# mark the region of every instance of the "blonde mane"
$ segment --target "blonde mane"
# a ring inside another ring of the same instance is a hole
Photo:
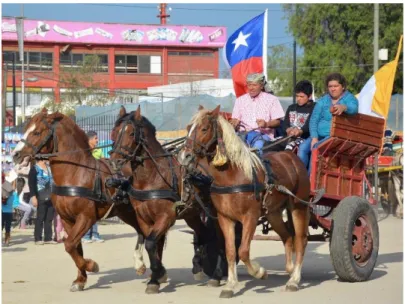
[[[222,131],[222,136],[226,151],[226,154],[230,162],[242,171],[251,182],[253,178],[253,168],[265,170],[262,163],[256,154],[250,151],[249,148],[241,139],[236,133],[233,126],[225,119],[221,116],[218,116],[218,123]],[[201,124],[204,118],[209,114],[209,110],[201,110],[196,114],[194,115],[191,121],[191,125],[196,125]]]

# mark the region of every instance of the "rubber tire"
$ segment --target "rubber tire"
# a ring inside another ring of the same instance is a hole
[[[228,275],[228,265],[226,260],[225,249],[221,251],[218,247],[218,239],[217,232],[218,230],[222,233],[219,228],[214,226],[219,224],[216,220],[208,219],[207,222],[207,226],[211,232],[211,237],[209,243],[205,245],[205,254],[202,263],[204,272],[207,276],[212,277],[216,267],[218,254],[221,254],[222,258],[225,262],[221,264],[222,268],[222,273],[224,277]],[[242,226],[239,222],[235,226],[235,235],[236,257],[236,266],[239,261],[238,251],[241,243],[242,231]],[[223,248],[225,248],[225,244],[222,244]]]
[[[330,254],[335,272],[342,281],[351,282],[358,282],[365,281],[369,278],[373,271],[378,257],[379,243],[379,232],[378,223],[372,206],[363,198],[355,196],[350,196],[342,200],[335,209],[332,216],[332,223],[330,247]],[[356,264],[352,254],[352,233],[355,220],[362,215],[367,216],[371,226],[373,241],[373,251],[366,265],[362,267]]]

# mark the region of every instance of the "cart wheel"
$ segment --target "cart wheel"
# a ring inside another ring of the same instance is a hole
[[[374,269],[378,255],[379,245],[379,232],[377,220],[373,208],[365,199],[356,196],[347,197],[341,201],[333,212],[332,233],[330,245],[330,252],[332,263],[337,274],[342,281],[355,282],[366,281],[370,276]]]

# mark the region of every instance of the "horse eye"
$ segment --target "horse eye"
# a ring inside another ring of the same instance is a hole
[[[40,132],[36,131],[33,133],[35,136],[39,136],[40,134]]]
[[[134,132],[129,135],[132,137],[136,134]]]
[[[203,132],[207,132],[208,128],[205,127],[200,130]]]

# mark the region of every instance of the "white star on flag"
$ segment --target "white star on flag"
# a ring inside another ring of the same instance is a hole
[[[242,31],[240,31],[238,37],[231,43],[234,44],[235,44],[234,53],[237,50],[240,45],[243,45],[247,47],[248,45],[246,41],[246,40],[251,34],[251,33],[244,35]]]

